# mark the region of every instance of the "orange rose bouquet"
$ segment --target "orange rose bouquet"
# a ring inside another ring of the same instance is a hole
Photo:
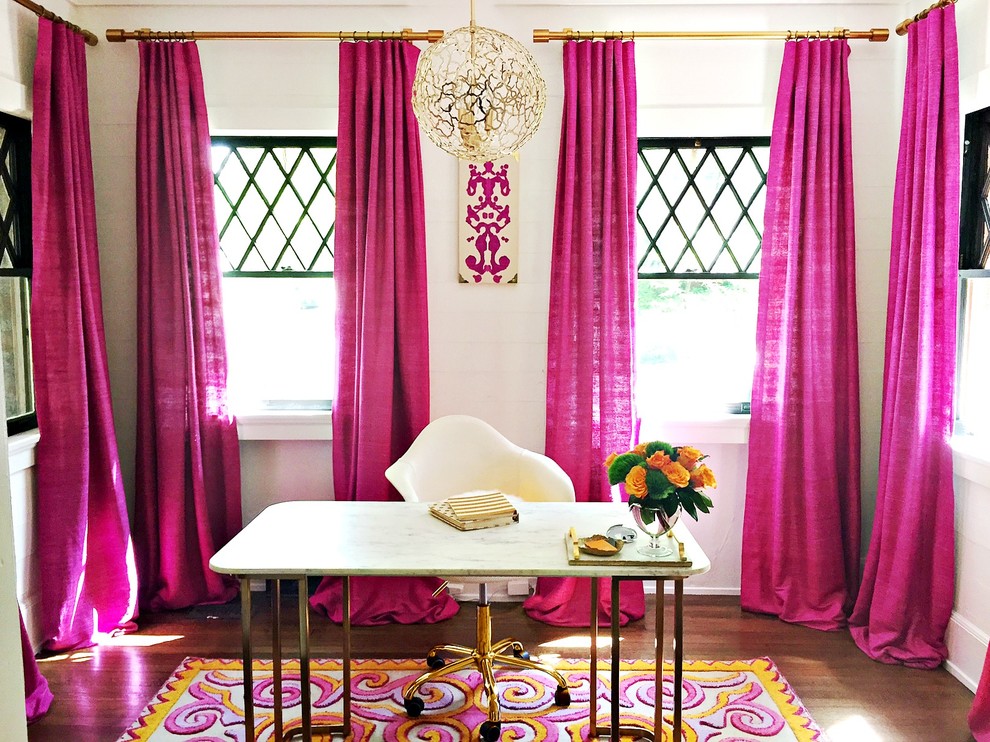
[[[662,440],[638,444],[633,450],[620,454],[611,454],[605,462],[610,484],[623,484],[630,506],[638,505],[646,522],[652,522],[652,511],[662,511],[670,519],[681,508],[697,521],[699,512],[708,513],[713,506],[713,501],[700,490],[717,486],[714,472],[702,461],[708,457],[697,449],[689,446],[674,447]]]

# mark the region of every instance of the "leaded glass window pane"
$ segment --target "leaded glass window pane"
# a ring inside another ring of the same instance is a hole
[[[31,356],[30,324],[31,228],[30,193],[30,122],[0,112],[0,349],[3,359],[5,417],[9,435],[36,427]]]
[[[638,274],[640,278],[684,278],[705,274],[715,277],[755,277],[759,269],[759,254],[762,242],[762,221],[769,154],[769,140],[765,138],[738,139],[652,139],[640,141],[639,153],[637,220]]]
[[[255,137],[214,137],[213,142],[213,164],[222,267],[225,276],[286,274],[329,277],[333,270],[332,239],[335,215],[335,187],[336,143],[330,138]]]
[[[651,428],[663,421],[693,419],[726,411],[748,412],[756,354],[755,345],[758,287],[759,272],[769,153],[769,138],[717,139],[640,139],[637,181],[637,250],[639,254],[636,309],[637,399],[645,437],[661,434]],[[704,395],[684,394],[684,389],[704,389]]]
[[[335,385],[335,300],[332,245],[335,217],[335,185],[336,141],[331,138],[264,137],[214,137],[213,142],[214,190],[224,286],[224,316],[229,363],[228,396],[236,413],[269,410],[330,409]]]

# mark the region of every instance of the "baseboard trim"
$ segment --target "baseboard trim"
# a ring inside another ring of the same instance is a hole
[[[685,582],[684,593],[686,595],[725,596],[740,596],[740,587],[697,586],[692,588],[690,580]],[[647,594],[656,594],[656,584],[654,580],[644,581],[644,592]],[[665,587],[665,594],[673,594],[673,584],[669,582]]]
[[[954,611],[951,615],[946,634],[946,639],[949,655],[945,663],[946,670],[955,678],[971,691],[975,693],[977,688],[990,641],[990,637],[968,619]]]
[[[720,596],[740,596],[740,587],[713,587],[703,586],[691,587],[691,581],[685,581],[684,595]],[[506,593],[505,585],[494,579],[489,586],[489,601],[494,602],[520,602],[525,599],[526,594],[514,593]],[[460,602],[471,602],[477,600],[477,586],[471,583],[450,583],[448,586],[453,597]],[[645,594],[652,595],[656,594],[656,581],[651,579],[643,581]],[[669,580],[665,587],[665,594],[673,594],[673,583]]]

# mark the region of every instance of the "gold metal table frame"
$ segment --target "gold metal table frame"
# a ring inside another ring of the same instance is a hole
[[[310,675],[308,588],[306,578],[297,580],[299,593],[300,681],[301,728],[285,733],[282,713],[281,579],[272,579],[272,646],[274,714],[274,740],[288,740],[298,737],[311,742],[313,733],[338,735],[347,740],[351,727],[350,579],[345,576],[342,580],[342,695],[343,711],[341,724],[313,726]],[[665,588],[666,578],[656,579],[655,652],[656,679],[653,729],[621,725],[619,697],[620,677],[620,611],[612,610],[610,630],[611,637],[610,682],[611,688],[609,725],[598,726],[598,578],[591,578],[590,617],[589,732],[591,739],[607,738],[612,742],[619,742],[621,736],[636,736],[651,740],[663,739],[654,731],[663,727],[663,685]],[[674,579],[673,696],[672,738],[680,740],[682,729],[683,627],[683,579]],[[251,607],[250,578],[241,578],[242,652],[243,656],[245,729],[255,730],[253,694],[247,690],[253,687],[253,652],[251,644]],[[629,577],[611,577],[611,606],[620,605],[620,586],[623,581],[644,581],[651,578]]]
[[[589,739],[607,738],[615,742],[623,735],[660,741],[663,722],[664,589],[668,579],[674,582],[673,671],[673,739],[679,739],[682,726],[683,580],[710,569],[708,558],[686,530],[681,534],[688,549],[687,564],[646,562],[641,565],[568,564],[561,524],[572,521],[582,533],[618,521],[628,510],[620,503],[521,503],[520,523],[501,529],[449,533],[452,529],[429,516],[419,503],[317,503],[301,501],[270,506],[267,510],[284,508],[266,518],[258,517],[211,559],[211,569],[240,579],[245,729],[253,730],[247,739],[256,739],[253,687],[252,604],[250,581],[262,578],[272,581],[273,740],[312,739],[314,733],[350,739],[352,715],[351,679],[350,577],[366,575],[412,576],[421,575],[466,576],[482,574],[493,576],[580,577],[591,579]],[[620,610],[613,611],[611,626],[611,694],[609,724],[598,725],[598,578],[611,577],[612,606],[618,606],[620,582],[656,580],[656,671],[653,729],[621,725],[619,704],[620,646]],[[334,575],[342,578],[342,718],[339,724],[313,726],[308,577]],[[301,726],[286,732],[282,706],[283,679],[281,623],[282,581],[297,582]],[[367,523],[380,523],[384,517],[422,539],[402,555],[386,554],[397,537],[393,528],[381,536]],[[423,554],[436,539],[444,542],[431,553]],[[279,550],[287,541],[296,543],[285,555]]]
[[[341,724],[313,726],[312,721],[312,699],[309,636],[309,609],[308,578],[294,579],[298,585],[301,727],[285,733],[282,704],[281,590],[282,578],[269,578],[272,583],[272,643],[274,740],[287,740],[300,736],[305,742],[312,742],[313,733],[338,735],[347,740],[351,732],[351,705],[350,578],[345,575],[342,579],[342,698],[343,710]],[[246,739],[254,740],[258,737],[255,722],[253,692],[253,650],[251,644],[251,577],[240,577],[245,735]],[[249,738],[247,730],[252,730]]]
[[[656,578],[655,648],[655,695],[653,729],[636,726],[621,726],[620,718],[619,690],[620,686],[620,611],[613,609],[611,617],[610,698],[610,716],[608,726],[598,726],[598,633],[597,610],[599,592],[597,579],[592,580],[591,607],[589,693],[589,735],[592,740],[607,737],[612,742],[619,742],[621,736],[661,741],[662,737],[663,713],[663,693],[665,584],[668,578]],[[673,699],[672,738],[679,741],[682,737],[683,623],[683,578],[671,578],[674,584],[674,616]],[[611,603],[613,607],[620,605],[620,586],[623,581],[647,581],[650,577],[624,577],[611,577]]]

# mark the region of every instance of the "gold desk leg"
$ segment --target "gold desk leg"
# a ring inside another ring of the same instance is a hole
[[[598,578],[594,576],[591,580],[591,588],[590,651],[589,694],[589,738],[598,739],[597,712],[598,668],[598,601],[599,597]]]
[[[310,672],[308,605],[308,585],[306,577],[298,580],[300,667],[300,678],[302,725],[302,731],[304,742],[312,742],[312,718]]]
[[[662,705],[663,697],[662,693],[664,650],[664,641],[665,579],[656,579],[656,599],[655,604],[656,608],[655,625],[655,664],[656,668],[655,685],[654,739],[662,739],[663,711]]]
[[[300,728],[285,733],[282,739],[287,741],[299,736],[306,742],[312,742],[314,733],[331,736],[339,735],[345,740],[349,738],[351,713],[350,612],[350,587],[349,577],[342,577],[343,624],[342,670],[343,716],[343,724],[312,725],[312,712],[308,606],[308,586],[306,578],[299,579],[300,678],[302,722]]]
[[[620,725],[620,705],[619,700],[620,678],[620,584],[622,579],[640,579],[611,577],[612,604],[611,609],[611,663],[610,722],[609,726],[602,727],[596,726],[594,714],[590,714],[589,739],[598,740],[604,735],[608,735],[610,742],[620,742],[621,737],[662,741],[662,697],[661,687],[662,679],[662,623],[658,624],[658,674],[656,694],[661,704],[660,711],[655,713],[655,724],[654,730],[632,725],[624,726]],[[597,682],[596,652],[593,644],[592,655],[592,671]],[[662,622],[662,613],[663,607],[660,603],[658,621]],[[592,621],[594,626],[597,620],[597,614],[593,613]],[[596,596],[597,592],[593,590],[591,595]],[[596,635],[593,629],[592,642]],[[657,717],[661,722],[656,722]]]
[[[680,740],[682,733],[682,690],[683,654],[683,578],[674,579],[675,608],[674,623],[674,657],[673,698],[674,702],[673,733],[675,740]]]
[[[350,598],[350,576],[343,576],[342,581],[343,639],[342,643],[343,715],[343,728],[342,733],[345,739],[349,736],[351,727],[351,649]]]
[[[611,731],[610,736],[611,742],[619,742],[621,730],[620,723],[619,691],[620,685],[620,580],[613,577],[611,581],[611,673]]]
[[[284,736],[283,703],[282,688],[282,654],[280,624],[281,591],[280,587],[281,583],[279,579],[273,579],[272,584],[272,647],[273,679],[275,740],[282,740]]]
[[[242,662],[245,729],[245,738],[253,741],[256,737],[256,732],[254,720],[253,685],[253,661],[251,643],[251,608],[250,579],[244,576],[241,580],[241,616],[242,638]]]

